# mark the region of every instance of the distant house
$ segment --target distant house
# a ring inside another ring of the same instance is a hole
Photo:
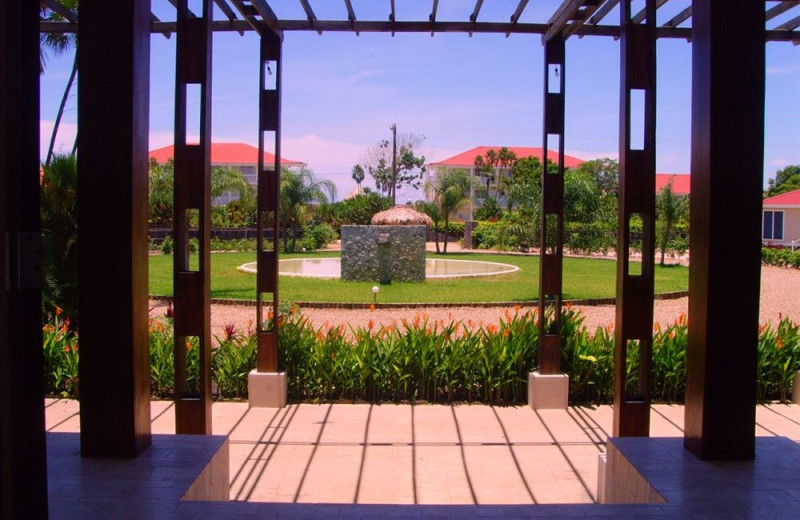
[[[800,189],[767,198],[763,200],[762,221],[762,243],[767,244],[791,247],[800,247]]]
[[[493,190],[497,190],[498,178],[491,179],[487,190],[484,179],[479,177],[474,161],[477,156],[485,157],[486,153],[492,149],[498,152],[502,147],[479,146],[456,155],[445,160],[429,164],[426,173],[426,180],[433,183],[437,174],[443,171],[457,169],[467,170],[470,176],[478,179],[473,186],[471,196],[472,208],[468,210],[462,210],[456,217],[469,221],[472,217],[471,213],[474,209],[482,206],[486,198]],[[671,174],[661,173],[656,175],[656,194],[671,181],[673,192],[677,195],[690,195],[690,176],[686,174]],[[507,147],[519,158],[535,157],[541,159],[542,153],[542,148],[532,147]],[[584,160],[573,156],[565,155],[564,160],[566,168],[576,168],[585,162]],[[558,153],[552,150],[548,150],[548,159],[554,162],[558,159]],[[509,174],[510,168],[498,167],[497,171],[500,176]],[[504,199],[501,195],[497,201],[504,206]]]
[[[690,175],[686,174],[667,174],[661,173],[656,175],[656,193],[658,193],[672,181],[672,190],[674,194],[684,196],[690,194]]]
[[[251,185],[255,187],[257,183],[258,153],[258,148],[244,143],[211,143],[211,166],[224,166],[239,170]],[[174,146],[171,145],[150,151],[149,157],[159,163],[166,163],[169,159],[174,157]],[[307,166],[302,162],[281,158],[281,166],[287,168]],[[268,164],[274,163],[275,159],[274,155],[268,152],[264,152],[264,162]],[[232,195],[228,195],[215,200],[215,204],[224,204],[232,200]]]
[[[427,165],[426,172],[426,180],[433,184],[437,175],[448,170],[462,169],[467,171],[471,177],[476,179],[471,190],[472,208],[459,212],[458,217],[467,220],[472,218],[471,214],[474,209],[482,206],[485,200],[494,189],[496,195],[500,177],[510,175],[510,168],[500,166],[496,168],[497,175],[489,181],[488,187],[484,178],[480,177],[478,170],[475,166],[475,158],[479,156],[484,157],[489,150],[500,151],[502,147],[478,146],[444,160]],[[542,148],[532,147],[507,147],[509,151],[513,152],[517,159],[532,157],[542,158]],[[572,168],[579,166],[585,161],[565,154],[565,167]],[[554,162],[558,160],[558,152],[548,149],[548,159]],[[501,205],[505,204],[503,196],[496,196]]]

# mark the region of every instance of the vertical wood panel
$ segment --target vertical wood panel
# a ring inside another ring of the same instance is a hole
[[[279,297],[278,284],[278,262],[280,243],[280,229],[278,215],[280,188],[280,125],[282,53],[282,37],[267,32],[261,36],[260,53],[259,137],[258,190],[258,230],[257,247],[258,251],[257,302],[258,343],[257,368],[258,372],[278,372],[279,331],[277,326]],[[264,165],[264,154],[270,144],[274,151],[275,159],[274,165]],[[269,88],[267,79],[270,74],[276,75],[274,88]],[[271,241],[265,239],[265,232],[271,225],[272,237]]]
[[[614,436],[648,436],[650,419],[652,338],[654,289],[656,117],[656,47],[655,0],[646,0],[647,19],[639,25],[631,21],[631,0],[621,0],[620,5],[621,26],[620,137],[620,189],[617,252],[617,286],[616,295]],[[631,240],[630,223],[633,214],[642,218],[642,262],[639,274],[632,274],[629,269]],[[637,342],[639,351],[638,388],[630,391],[626,388],[626,376],[628,372],[627,350],[629,341]],[[631,125],[633,117],[642,120],[644,135],[643,149],[634,149]],[[644,113],[634,114],[630,94],[634,88],[644,93]]]
[[[0,59],[5,73],[0,83],[0,517],[45,519],[48,514],[42,376],[41,284],[41,260],[38,248],[40,233],[39,200],[39,136],[38,3],[23,0],[5,0],[0,6]]]
[[[203,10],[190,17],[187,0],[178,0],[176,50],[175,173],[173,233],[176,246],[173,263],[175,305],[174,310],[175,343],[174,348],[175,370],[176,432],[180,434],[212,434],[211,404],[210,259],[211,168],[210,163],[211,139],[211,72],[212,38],[211,25],[213,5],[211,0],[203,0]],[[196,348],[199,366],[196,387],[190,387],[190,379],[188,357],[192,348]],[[197,225],[198,258],[196,266],[191,265],[189,250],[189,229]],[[199,136],[187,136],[187,119],[199,117]],[[200,100],[187,99],[187,87],[190,83],[199,85]],[[189,104],[199,103],[199,115],[190,113]],[[199,138],[199,144],[186,144],[189,138]],[[192,215],[196,215],[197,223],[190,222]]]
[[[540,348],[539,357],[539,372],[543,374],[561,374],[560,360],[561,340],[561,312],[563,269],[563,231],[564,139],[565,95],[565,42],[561,36],[557,35],[544,43],[544,99],[542,169],[542,213],[540,235],[540,290],[538,307]],[[548,150],[551,145],[547,136],[558,136],[558,157],[555,165],[548,165]],[[547,225],[548,217],[557,221],[555,243],[550,243],[547,234]],[[557,65],[558,77],[550,78],[549,68]],[[548,308],[553,309],[551,319],[545,319]]]
[[[78,94],[79,142],[80,155],[78,162],[80,194],[78,198],[80,324],[81,353],[80,376],[81,404],[81,449],[84,456],[109,457],[133,457],[150,445],[149,369],[147,243],[150,4],[149,0],[122,0],[115,2],[87,2],[81,5],[78,56],[81,69]]]
[[[755,415],[758,319],[760,280],[760,235],[764,137],[765,15],[763,3],[743,1],[734,9],[712,0],[695,0],[693,4],[693,38],[691,203],[689,327],[685,421],[685,446],[701,459],[752,459],[755,454]]]

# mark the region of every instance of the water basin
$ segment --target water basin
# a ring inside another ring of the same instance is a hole
[[[426,259],[426,278],[433,279],[490,276],[511,273],[520,270],[517,266],[501,263],[469,260],[441,259]],[[279,261],[279,275],[335,279],[340,277],[341,267],[341,258],[300,258],[298,259],[287,259]],[[257,273],[257,264],[253,262],[244,264],[237,269],[241,271],[251,273]]]

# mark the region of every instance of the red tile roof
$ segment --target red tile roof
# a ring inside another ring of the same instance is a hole
[[[796,205],[800,206],[800,189],[774,196],[768,198],[763,200],[763,206],[774,205],[778,205],[782,206],[791,205]]]
[[[672,190],[675,195],[686,195],[690,194],[690,175],[686,174],[672,174],[656,173],[656,193],[660,192],[663,187],[665,187],[672,179]]]
[[[448,166],[469,168],[473,166],[475,157],[479,155],[484,156],[491,148],[498,152],[502,147],[479,146],[439,162],[433,163],[430,166]],[[541,159],[542,153],[542,148],[530,147],[506,147],[516,154],[517,158],[536,157]],[[565,155],[565,167],[573,168],[578,166],[585,161],[571,156]],[[548,149],[548,158],[552,161],[556,160],[558,156],[557,152]]]
[[[242,143],[213,143],[211,146],[211,164],[256,164],[258,161],[258,149],[250,145]],[[174,146],[170,145],[165,147],[150,151],[149,157],[160,163],[164,163],[170,158],[174,157]],[[280,163],[284,166],[297,166],[304,165],[304,163],[284,158],[282,158]],[[269,163],[274,161],[274,155],[268,152],[264,152],[264,158],[265,162]]]

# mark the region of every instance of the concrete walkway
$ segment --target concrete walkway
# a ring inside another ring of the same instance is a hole
[[[483,505],[490,504],[592,504],[596,498],[598,453],[604,452],[606,440],[611,430],[612,412],[611,406],[583,407],[535,412],[527,407],[497,407],[482,405],[444,405],[294,404],[282,409],[249,409],[246,403],[220,402],[213,405],[214,434],[230,436],[231,499],[240,501],[297,503]],[[800,405],[771,405],[758,407],[756,433],[760,436],[784,436],[800,443]],[[46,400],[46,421],[48,432],[75,432],[79,430],[78,403],[72,400]],[[651,420],[653,437],[681,437],[684,407],[675,405],[654,405]],[[174,433],[174,411],[172,401],[156,401],[152,402],[153,433]]]

